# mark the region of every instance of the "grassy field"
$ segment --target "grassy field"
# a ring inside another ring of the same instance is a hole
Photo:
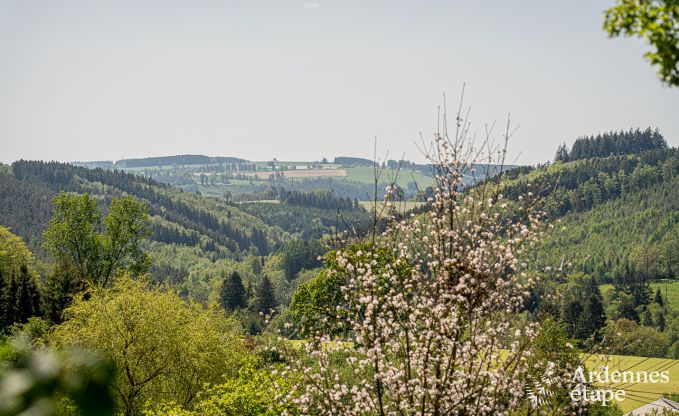
[[[669,383],[630,383],[626,384],[620,383],[600,386],[614,390],[620,389],[625,391],[625,400],[617,403],[617,406],[624,412],[628,412],[650,402],[654,401],[664,394],[675,394],[679,393],[679,360],[666,359],[660,358],[648,358],[628,356],[607,356],[605,361],[601,361],[598,357],[593,356],[586,360],[586,365],[590,371],[598,371],[601,366],[608,366],[609,373],[616,370],[621,371],[645,371],[649,373],[653,371],[663,371],[667,370],[669,373]]]
[[[660,280],[662,281],[651,282],[650,285],[654,293],[659,288],[663,296],[671,307],[676,310],[679,309],[679,280]],[[605,293],[613,288],[611,284],[605,284],[600,286],[602,293]]]

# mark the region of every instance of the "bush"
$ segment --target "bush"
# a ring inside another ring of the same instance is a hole
[[[293,409],[289,409],[281,403],[280,397],[292,390],[293,381],[289,379],[284,379],[269,369],[259,368],[251,362],[245,364],[240,370],[238,378],[229,380],[214,386],[209,386],[199,394],[196,404],[189,410],[184,409],[173,402],[162,404],[146,411],[145,416],[217,416],[228,415],[251,416],[277,416],[281,414],[287,409],[290,414],[295,414]]]
[[[607,352],[612,354],[629,355],[648,357],[667,357],[670,342],[667,336],[652,328],[638,325],[633,321],[626,319],[621,319],[617,321],[609,323],[606,329],[606,337],[609,350]]]

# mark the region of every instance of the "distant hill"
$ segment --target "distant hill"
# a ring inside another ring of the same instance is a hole
[[[247,163],[247,160],[233,157],[213,157],[202,155],[176,155],[174,156],[148,157],[142,158],[123,159],[115,162],[113,167],[118,168],[130,168],[151,167],[180,165],[202,165],[224,163]]]

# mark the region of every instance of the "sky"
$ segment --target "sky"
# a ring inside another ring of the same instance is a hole
[[[602,29],[603,13],[613,0],[530,1],[348,0],[155,0],[113,1],[83,0],[0,0],[0,161],[7,163],[19,159],[82,161],[182,154],[241,157],[252,160],[317,160],[339,156],[372,157],[376,135],[378,156],[423,161],[416,144],[420,133],[429,141],[437,128],[437,111],[446,93],[449,112],[456,106],[465,83],[464,108],[470,108],[471,131],[482,135],[487,124],[505,125],[509,112],[516,131],[509,143],[510,161],[523,164],[541,163],[552,159],[558,143],[572,143],[578,136],[633,127],[658,127],[671,146],[679,146],[679,88],[664,87],[642,55],[647,48],[641,40],[625,38],[609,39]],[[501,140],[501,127],[494,130],[496,140]]]

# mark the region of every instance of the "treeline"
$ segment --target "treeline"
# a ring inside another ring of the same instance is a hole
[[[286,204],[262,202],[245,202],[237,205],[244,211],[263,220],[266,224],[279,227],[283,230],[304,239],[313,238],[318,238],[325,234],[331,233],[335,231],[342,232],[349,229],[364,230],[371,219],[363,207],[350,210],[325,209]]]
[[[120,160],[115,163],[115,167],[125,167],[129,168],[162,166],[177,165],[204,165],[216,163],[234,163],[239,164],[248,162],[246,160],[234,157],[213,157],[202,155],[176,155],[172,156],[153,157],[126,159]]]
[[[347,210],[358,209],[360,206],[357,200],[344,197],[336,197],[333,192],[328,190],[317,190],[309,192],[299,191],[288,191],[282,188],[278,192],[278,200],[282,203],[306,207],[311,207],[325,209]]]
[[[247,184],[231,184],[227,187],[236,200],[244,201],[278,199],[276,186],[280,185],[285,187],[286,190],[291,191],[313,192],[319,190],[332,190],[337,198],[348,198],[352,200],[372,200],[374,195],[374,184],[352,181],[341,178],[340,179],[329,177],[317,177],[315,178],[292,179],[288,178],[278,183],[272,183],[268,181],[253,181]],[[383,192],[388,183],[383,181],[379,186],[378,192]],[[384,195],[377,195],[381,199]]]
[[[363,158],[355,157],[335,157],[333,163],[337,165],[356,167],[361,166],[373,166],[374,164],[373,160]]]
[[[260,202],[246,202],[238,204],[241,209],[261,219],[269,225],[277,226],[285,231],[304,239],[319,238],[325,234],[336,232],[341,232],[351,229],[358,233],[365,229],[369,222],[369,216],[366,210],[355,200],[345,197],[338,197],[330,190],[316,190],[308,192],[295,190],[291,191],[281,188],[276,189],[272,187],[267,191],[268,199],[276,199],[280,203]]]
[[[643,131],[638,128],[627,131],[613,132],[609,132],[593,136],[586,136],[577,139],[569,151],[566,145],[562,144],[557,150],[555,160],[564,162],[597,157],[604,157],[615,155],[633,154],[655,149],[667,149],[667,144],[664,138],[657,129],[653,130],[649,128]]]

